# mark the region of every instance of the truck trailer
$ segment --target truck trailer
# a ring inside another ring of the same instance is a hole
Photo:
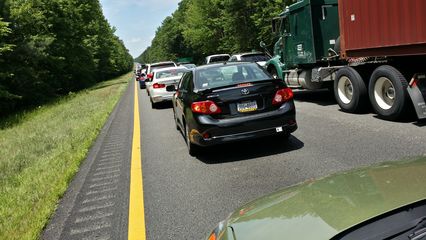
[[[380,117],[391,120],[397,120],[414,109],[419,119],[426,119],[426,13],[426,0],[301,0],[285,8],[281,14],[272,20],[272,28],[278,39],[274,46],[274,57],[266,64],[266,68],[274,77],[283,79],[290,88],[313,89],[328,88],[333,91],[337,102],[343,111],[354,113],[365,110],[369,103]]]

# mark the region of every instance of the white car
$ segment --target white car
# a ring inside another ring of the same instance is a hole
[[[271,58],[268,54],[260,52],[252,52],[248,53],[241,53],[232,55],[230,59],[229,58],[229,62],[235,62],[239,61],[248,62],[255,62],[259,64],[260,66],[265,67],[267,61],[271,59]]]
[[[206,57],[205,60],[205,64],[215,63],[220,62],[225,62],[229,60],[230,56],[229,54],[214,54],[216,55],[211,55]]]
[[[189,71],[185,66],[181,66],[179,67],[172,67],[168,68],[158,69],[153,72],[153,79],[147,87],[148,94],[151,102],[152,108],[156,107],[157,103],[168,101],[171,101],[174,93],[166,90],[166,87],[172,85],[177,85],[181,77],[185,72]]]

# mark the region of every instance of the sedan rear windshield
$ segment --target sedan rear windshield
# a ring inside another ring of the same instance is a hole
[[[171,63],[167,63],[169,64],[165,64],[159,65],[151,66],[151,72],[154,72],[156,70],[166,68],[172,67],[176,67],[175,64]]]
[[[228,65],[220,65],[208,68],[202,69],[196,71],[195,85],[196,89],[202,90],[212,88],[227,86],[249,82],[264,81],[262,80],[273,79],[265,70],[255,63],[246,63],[248,64]]]
[[[211,57],[210,59],[210,63],[217,62],[223,62],[228,61],[230,57],[228,56],[214,56],[216,57]]]
[[[189,71],[186,69],[172,69],[168,70],[162,70],[155,73],[155,78],[158,79],[167,78],[176,77],[180,77],[184,74],[182,73]]]
[[[261,54],[254,54],[250,55],[247,55],[241,56],[241,60],[244,61],[253,62],[268,61],[270,59],[267,55]]]

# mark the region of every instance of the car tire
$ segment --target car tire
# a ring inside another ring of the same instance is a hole
[[[150,97],[151,107],[152,109],[156,109],[157,105],[157,104],[153,102],[151,98]]]
[[[194,157],[198,155],[199,153],[199,147],[191,142],[190,140],[189,133],[189,127],[186,123],[185,128],[185,138],[187,146],[188,152],[190,155]]]
[[[281,136],[283,139],[288,140],[289,137],[290,139],[291,133],[287,132],[282,135]]]
[[[286,141],[290,138],[291,134],[292,133],[286,132],[281,134],[275,135],[275,137],[277,140],[281,140]]]
[[[375,70],[371,76],[369,86],[369,95],[372,106],[375,111],[381,118],[389,120],[396,120],[404,114],[407,108],[409,101],[408,95],[407,91],[408,83],[405,77],[395,68],[388,65],[384,65],[379,67]]]
[[[268,72],[271,74],[274,79],[278,79],[279,77],[276,69],[273,65],[271,68],[269,68]]]
[[[176,115],[175,111],[173,109],[173,113],[175,124],[176,130],[178,130],[179,132],[180,128],[181,127],[179,127]]]
[[[354,113],[362,111],[368,103],[368,97],[367,89],[366,85],[358,71],[351,67],[343,67],[337,71],[336,78],[334,82],[334,92],[335,98],[338,104],[343,111],[351,113]]]

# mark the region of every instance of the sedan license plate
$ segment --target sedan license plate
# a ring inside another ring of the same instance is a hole
[[[257,102],[255,101],[251,101],[249,102],[238,103],[237,106],[237,110],[242,113],[256,111],[258,109]]]

